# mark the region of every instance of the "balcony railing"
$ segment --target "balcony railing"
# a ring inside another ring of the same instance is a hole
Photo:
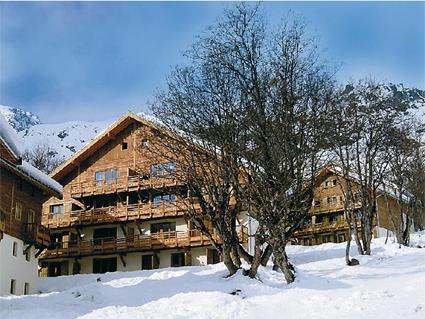
[[[196,247],[210,245],[210,241],[207,237],[196,230],[188,230],[186,231],[172,231],[156,233],[148,235],[137,235],[120,238],[111,237],[88,240],[82,240],[54,243],[55,247],[52,247],[44,252],[40,257],[42,259],[48,259],[62,257],[72,257],[94,255],[104,254],[121,253],[136,251],[147,251],[155,249],[165,249],[181,247]],[[247,242],[247,228],[243,226],[238,228],[238,236],[242,242]],[[219,243],[221,238],[213,231],[213,240]]]
[[[23,236],[24,242],[28,243],[29,244],[33,244],[45,247],[49,246],[50,242],[50,234],[49,229],[37,223],[26,223],[24,224],[23,225]]]
[[[101,208],[94,208],[87,210],[82,210],[66,212],[62,215],[55,215],[49,214],[46,225],[50,228],[68,227],[78,225],[86,225],[117,222],[141,220],[148,219],[181,216],[187,211],[188,203],[182,201],[178,201],[173,203],[161,203],[160,205],[146,204],[133,204],[118,206],[113,206]]]
[[[71,184],[70,187],[71,196],[76,197],[88,196],[93,195],[140,189],[160,188],[178,185],[177,180],[171,176],[152,177],[148,178],[146,176],[138,175],[132,175],[115,179],[103,180],[99,181],[93,180],[86,180]]]
[[[332,231],[347,229],[348,225],[344,219],[341,219],[334,222],[326,222],[311,224],[306,225],[299,229],[295,234],[296,235],[308,233],[316,233]]]

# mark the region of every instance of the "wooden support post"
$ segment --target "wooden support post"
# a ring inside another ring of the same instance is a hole
[[[121,222],[120,227],[121,228],[124,235],[125,236],[127,236],[127,231],[125,227],[125,224],[122,224]]]
[[[136,225],[138,229],[140,235],[142,235],[142,231],[141,226],[139,221],[136,221]]]
[[[122,263],[123,267],[126,267],[126,262],[124,258],[124,255],[126,254],[119,254],[120,259]]]

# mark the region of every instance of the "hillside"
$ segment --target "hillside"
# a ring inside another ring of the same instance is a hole
[[[311,247],[289,246],[288,253],[297,270],[297,281],[289,286],[284,283],[283,276],[269,268],[261,269],[258,281],[237,274],[230,278],[223,278],[226,273],[223,264],[198,267],[167,268],[158,270],[70,276],[55,278],[39,278],[39,287],[44,293],[32,296],[0,297],[0,318],[20,319],[51,318],[59,319],[82,318],[86,319],[165,318],[292,318],[300,319],[344,318],[404,318],[425,318],[425,249],[401,247],[392,243],[384,244],[385,238],[380,238],[373,241],[373,256],[359,256],[360,266],[349,267],[344,264],[344,244],[325,244]],[[412,244],[425,246],[425,232],[413,235]]]
[[[45,124],[41,122],[38,116],[34,114],[15,107],[0,106],[0,111],[16,131],[22,140],[25,149],[31,150],[40,145],[47,145],[55,152],[54,157],[62,161],[67,159],[89,142],[116,119],[112,119],[108,121],[97,122],[79,121],[66,122],[57,124]],[[382,86],[383,94],[394,94],[416,107],[415,113],[417,117],[425,118],[425,91],[414,88],[407,88],[400,84],[389,84]]]

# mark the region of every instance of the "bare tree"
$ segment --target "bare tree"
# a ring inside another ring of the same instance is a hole
[[[39,144],[30,150],[26,150],[23,155],[23,159],[28,162],[35,167],[44,172],[48,174],[61,164],[62,161],[56,158],[57,152],[48,145],[46,144]]]
[[[313,189],[316,184],[316,171],[325,142],[322,132],[327,107],[332,101],[333,84],[329,73],[321,62],[314,40],[307,38],[302,20],[290,19],[285,22],[272,34],[267,30],[266,23],[257,6],[250,6],[242,3],[226,11],[222,19],[208,30],[207,34],[200,38],[186,55],[191,62],[190,66],[176,68],[169,78],[167,91],[159,94],[152,107],[154,114],[163,122],[167,129],[185,138],[174,145],[169,152],[175,154],[183,173],[181,178],[186,180],[191,194],[199,198],[202,214],[196,214],[194,209],[190,217],[201,231],[206,231],[201,221],[206,218],[218,232],[223,243],[220,248],[230,274],[234,273],[240,265],[240,256],[252,264],[247,273],[255,278],[259,265],[265,265],[273,252],[275,265],[283,272],[288,283],[294,281],[293,267],[288,260],[285,248],[295,230],[301,226],[309,211],[313,197]],[[245,252],[238,239],[235,229],[235,220],[238,214],[249,207],[249,213],[260,223],[255,234],[255,248],[252,256]]]
[[[403,114],[410,106],[396,96],[384,93],[382,84],[369,80],[363,80],[356,84],[350,84],[341,92],[333,114],[333,125],[335,134],[332,135],[335,145],[336,162],[341,171],[344,180],[355,182],[356,188],[352,187],[352,183],[346,183],[344,188],[346,217],[350,227],[350,234],[353,233],[360,254],[370,254],[373,227],[376,216],[376,202],[379,190],[383,185],[385,176],[389,167],[388,157],[390,134],[392,128],[396,128],[403,120]],[[349,249],[347,247],[347,264],[351,264],[348,255]],[[351,237],[346,244],[349,248]]]
[[[407,186],[408,191],[410,194],[413,207],[413,214],[414,228],[417,230],[425,230],[425,146],[423,141],[423,137],[424,131],[419,132],[422,134],[422,138],[417,141],[419,146],[415,150],[413,156],[409,162]]]

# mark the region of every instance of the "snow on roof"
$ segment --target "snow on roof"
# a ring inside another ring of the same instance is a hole
[[[3,115],[0,114],[0,138],[4,143],[8,147],[15,157],[20,159],[22,157],[23,151],[21,147],[21,142],[16,133],[6,120]],[[60,194],[62,193],[62,186],[57,182],[44,173],[37,169],[27,162],[23,161],[22,160],[22,164],[15,165],[16,168],[25,174],[42,184]]]
[[[28,162],[22,161],[22,165],[17,165],[17,168],[23,172],[49,188],[60,194],[62,193],[63,189],[62,185],[30,164]]]
[[[21,142],[18,137],[16,133],[13,129],[9,124],[2,114],[0,114],[0,138],[9,149],[16,158],[20,158],[22,156],[23,152],[22,148],[21,147]]]

